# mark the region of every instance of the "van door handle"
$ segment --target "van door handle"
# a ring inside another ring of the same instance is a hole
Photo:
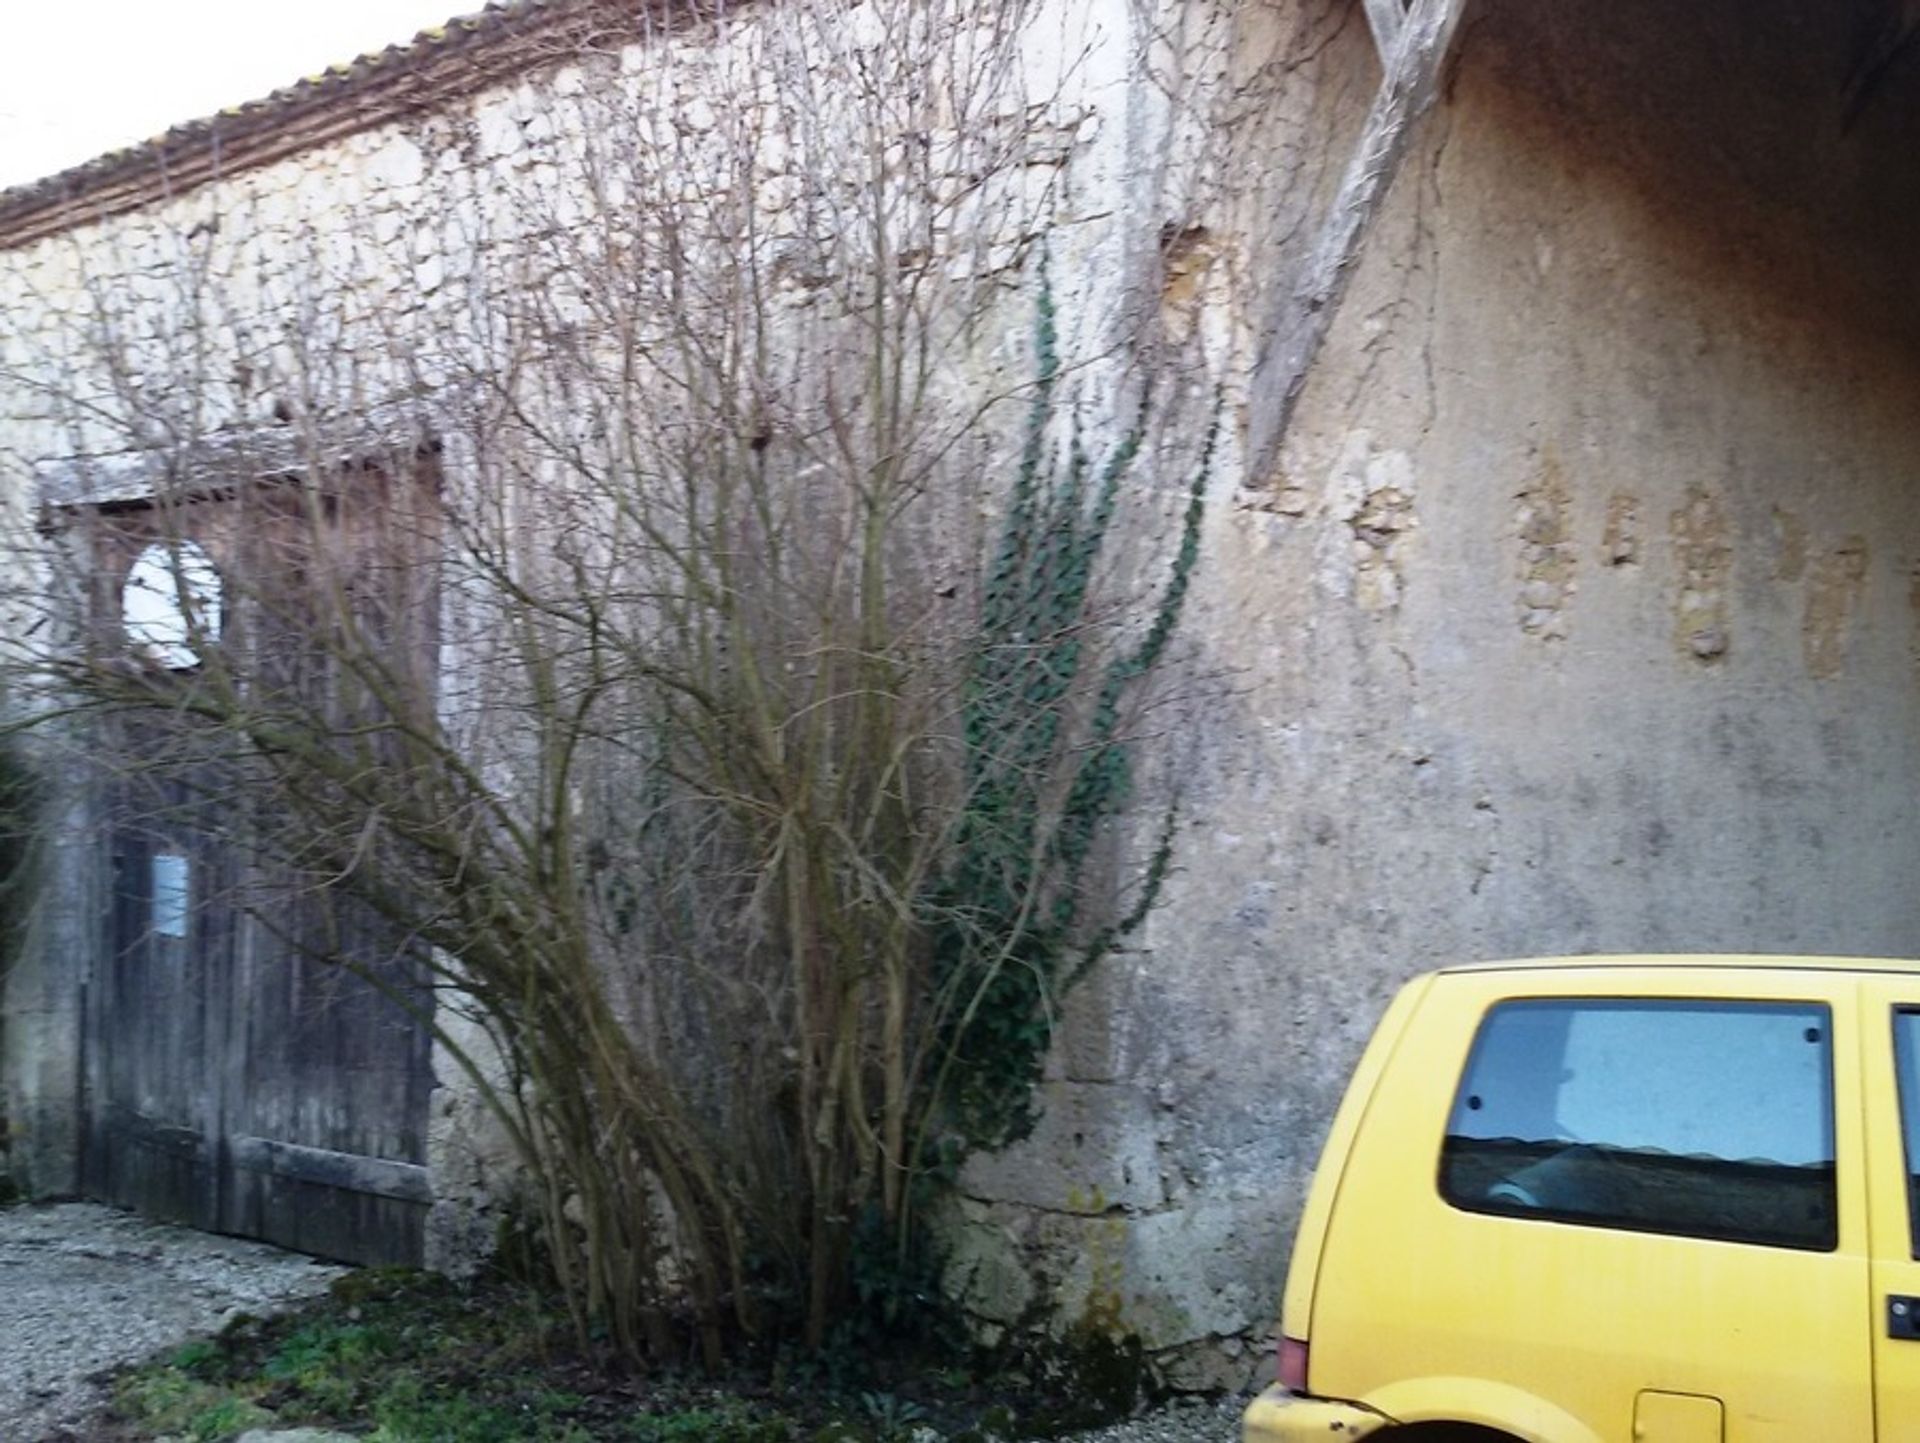
[[[1920,1340],[1920,1298],[1908,1295],[1889,1295],[1887,1307],[1887,1331],[1890,1338],[1899,1339]]]

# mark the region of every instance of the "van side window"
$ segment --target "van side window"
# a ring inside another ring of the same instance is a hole
[[[1639,999],[1520,1000],[1494,1006],[1481,1026],[1454,1104],[1442,1152],[1439,1187],[1447,1202],[1469,1211],[1816,1250],[1832,1250],[1837,1242],[1830,1015],[1823,1005]],[[1908,1149],[1915,1156],[1912,1110]]]
[[[1904,1137],[1905,1166],[1908,1179],[1909,1224],[1912,1256],[1920,1260],[1920,1010],[1899,1010],[1894,1014],[1896,1061]]]

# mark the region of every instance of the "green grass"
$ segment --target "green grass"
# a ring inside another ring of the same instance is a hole
[[[226,1443],[248,1429],[263,1426],[332,1426],[352,1431],[374,1443],[796,1443],[814,1431],[776,1407],[729,1397],[686,1379],[658,1380],[647,1386],[621,1376],[608,1359],[582,1355],[559,1307],[532,1291],[496,1283],[469,1290],[424,1274],[372,1269],[346,1276],[327,1299],[272,1322],[242,1317],[217,1337],[193,1339],[120,1378],[106,1435],[122,1443],[143,1439],[182,1443]]]
[[[264,1424],[340,1426],[392,1443],[584,1443],[612,1435],[595,1420],[584,1396],[553,1387],[541,1376],[546,1362],[565,1351],[565,1322],[557,1310],[525,1291],[495,1286],[479,1296],[427,1275],[372,1269],[342,1278],[328,1299],[273,1322],[241,1318],[217,1337],[192,1340],[123,1378],[114,1398],[120,1437],[219,1443]]]
[[[274,1415],[234,1390],[199,1381],[184,1373],[167,1368],[131,1378],[117,1391],[116,1406],[126,1415],[141,1420],[159,1436],[181,1439],[188,1443],[221,1443],[251,1428],[274,1422]]]
[[[372,1269],[345,1276],[327,1297],[278,1319],[238,1318],[217,1336],[189,1341],[120,1376],[111,1411],[84,1436],[109,1443],[227,1443],[251,1427],[334,1427],[373,1443],[911,1443],[924,1428],[950,1443],[977,1443],[1094,1424],[1128,1412],[1135,1394],[1132,1382],[1103,1409],[1089,1410],[1094,1372],[1078,1362],[1071,1375],[1034,1367],[1030,1348],[1020,1370],[986,1359],[873,1356],[859,1349],[829,1358],[768,1351],[721,1378],[669,1373],[638,1377],[622,1371],[611,1349],[580,1346],[560,1306],[535,1291],[495,1280],[467,1288],[424,1274]]]
[[[599,1435],[567,1419],[583,1400],[575,1396],[532,1387],[510,1404],[485,1402],[466,1395],[434,1390],[413,1379],[398,1379],[383,1391],[372,1408],[379,1425],[371,1443],[516,1443],[590,1443]]]

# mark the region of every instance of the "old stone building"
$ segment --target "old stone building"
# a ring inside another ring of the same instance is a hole
[[[1015,276],[1044,230],[1075,343],[1096,351],[1148,278],[1189,366],[1228,398],[1231,474],[1213,491],[1187,632],[1195,681],[1178,727],[1183,808],[1176,872],[1136,948],[1109,959],[1072,995],[1053,1047],[1035,1135],[964,1169],[954,1274],[983,1320],[1098,1317],[1138,1333],[1181,1382],[1238,1381],[1261,1367],[1293,1217],[1344,1076],[1391,991],[1410,974],[1449,960],[1572,952],[1734,950],[1912,955],[1920,944],[1920,830],[1907,783],[1920,761],[1920,194],[1906,177],[1920,132],[1920,84],[1896,47],[1871,48],[1899,7],[1870,0],[1809,7],[1784,0],[1471,0],[1383,200],[1272,465],[1258,465],[1262,394],[1250,380],[1278,306],[1307,273],[1380,83],[1381,55],[1359,0],[1049,0],[1024,16],[1020,164],[1041,217],[989,238]],[[0,487],[13,505],[99,505],[139,493],[140,460],[50,391],[86,391],[88,297],[103,286],[138,296],[186,267],[229,283],[207,345],[244,353],[243,337],[308,300],[288,277],[325,274],[331,301],[308,314],[376,432],[395,394],[432,395],[433,368],[392,364],[394,326],[471,298],[457,281],[544,196],[590,227],[594,207],[567,163],[567,99],[711,42],[705,31],[633,26],[625,7],[517,4],[0,198]],[[22,1178],[42,1193],[88,1187],[79,1126],[100,936],[73,857],[53,861],[46,913],[6,993],[6,1075]],[[470,1184],[423,1096],[374,1193],[429,1212]],[[1025,324],[1017,288],[979,343],[973,380],[988,386]],[[277,398],[222,382],[231,420],[260,420]],[[262,1165],[295,1168],[306,1139],[257,1138]],[[724,123],[693,90],[671,101],[688,129]],[[569,25],[591,12],[591,63]],[[78,816],[62,849],[92,845]]]

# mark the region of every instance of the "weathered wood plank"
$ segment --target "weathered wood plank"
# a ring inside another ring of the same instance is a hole
[[[204,1165],[210,1160],[211,1151],[204,1136],[197,1129],[163,1123],[144,1116],[124,1106],[114,1106],[107,1120],[107,1128],[120,1142],[138,1146],[187,1162]]]
[[[1366,17],[1383,64],[1389,63],[1397,45],[1406,13],[1400,0],[1363,0]]]
[[[321,1257],[368,1266],[420,1266],[424,1258],[425,1221],[430,1205],[411,1202],[232,1167],[227,1173],[229,1196],[227,1230]]]
[[[94,1121],[91,1142],[90,1184],[107,1200],[123,1206],[134,1206],[151,1216],[200,1229],[216,1226],[217,1169],[204,1137],[197,1129],[152,1120],[126,1108],[116,1107]]]
[[[1897,73],[1904,59],[1920,41],[1920,0],[1888,0],[1862,22],[1854,57],[1842,89],[1842,131],[1850,130],[1889,76]]]
[[[421,1165],[323,1149],[266,1138],[237,1135],[229,1139],[229,1155],[234,1166],[293,1180],[416,1203],[427,1203],[433,1199],[428,1169]]]
[[[1414,0],[1402,23],[1360,141],[1346,168],[1315,245],[1294,286],[1282,290],[1269,310],[1250,387],[1246,485],[1259,488],[1268,482],[1310,370],[1334,318],[1367,235],[1405,155],[1414,126],[1436,95],[1438,78],[1465,8],[1465,0]]]

